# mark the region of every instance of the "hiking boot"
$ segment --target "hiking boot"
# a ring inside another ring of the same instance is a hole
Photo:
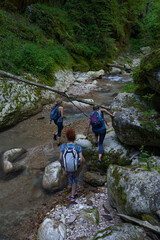
[[[78,194],[77,190],[74,195],[76,198]]]
[[[54,133],[53,140],[57,140],[57,135],[55,134]]]
[[[75,202],[76,198],[76,196],[71,196],[70,200],[71,202]]]
[[[101,160],[99,160],[98,159],[97,164],[101,164]]]
[[[57,144],[58,148],[62,143],[61,142]]]

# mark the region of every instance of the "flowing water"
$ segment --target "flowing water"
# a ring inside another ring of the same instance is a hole
[[[21,240],[26,238],[26,233],[32,230],[26,224],[35,220],[31,216],[39,212],[41,213],[50,206],[56,197],[56,193],[52,194],[49,194],[44,191],[41,186],[42,177],[44,173],[44,167],[51,161],[57,160],[59,154],[59,150],[51,139],[53,132],[54,125],[49,125],[49,112],[46,106],[42,112],[19,123],[15,126],[5,131],[0,133],[0,153],[9,149],[19,147],[24,147],[27,151],[24,157],[24,166],[26,163],[27,167],[22,173],[11,174],[8,176],[4,175],[0,166],[0,240],[10,240],[12,239]],[[88,99],[92,99],[101,104],[108,106],[121,89],[124,83],[131,81],[133,80],[129,77],[119,76],[109,76],[98,81],[97,89],[82,97]],[[66,118],[64,124],[68,126],[72,123],[81,120],[85,120],[86,116],[76,108],[69,107],[64,109]],[[82,110],[89,116],[91,111],[91,107],[88,107]]]

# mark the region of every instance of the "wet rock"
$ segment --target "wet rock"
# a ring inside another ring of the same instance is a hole
[[[4,172],[5,173],[7,174],[13,172],[19,171],[24,169],[26,167],[20,163],[16,162],[17,163],[12,163],[23,154],[27,151],[26,150],[22,148],[14,148],[16,149],[12,149],[7,151],[3,153],[2,158],[2,168]]]
[[[56,161],[48,165],[45,169],[45,173],[43,177],[42,184],[43,188],[47,190],[53,191],[58,190],[65,186],[67,182],[67,178],[66,171],[65,173],[64,168],[63,170],[59,161]]]
[[[158,112],[154,110],[142,99],[137,95],[133,93],[120,93],[114,100],[112,104],[112,110],[117,112],[113,120],[113,126],[115,130],[116,134],[119,139],[123,144],[135,146],[139,145],[152,146],[159,147],[160,145],[160,127],[158,121]],[[145,112],[147,112],[147,115],[145,115]]]
[[[81,211],[80,216],[84,219],[90,222],[92,222],[92,224],[97,225],[99,224],[99,213],[97,208],[93,208],[93,209],[86,210],[84,209]]]
[[[99,174],[101,173],[92,172],[85,172],[84,175],[84,181],[85,181],[91,185],[96,186],[100,186],[104,185],[104,184],[106,181],[106,177],[104,174],[103,176]]]
[[[126,224],[128,223],[120,225],[115,225],[105,229],[105,230],[102,231],[97,233],[93,238],[93,240],[103,239],[104,240],[133,240],[137,239],[142,240],[150,240],[152,239],[148,237],[144,229],[140,227],[132,225],[133,224]]]
[[[151,215],[154,219],[155,213],[159,210],[160,202],[160,195],[159,191],[160,181],[160,174],[155,170],[146,171],[146,170],[137,167],[131,168],[116,166],[111,166],[108,170],[107,177],[108,193],[109,201],[112,207],[116,208],[119,212],[127,215],[139,217],[145,214]]]
[[[46,218],[40,226],[38,230],[38,235],[37,233],[38,240],[54,240],[52,239],[61,240],[66,239],[66,235],[67,233],[65,225],[57,221],[52,219]]]

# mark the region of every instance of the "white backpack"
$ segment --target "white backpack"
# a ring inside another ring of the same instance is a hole
[[[77,151],[77,146],[79,145],[75,144],[74,148],[70,149],[72,148],[68,148],[66,144],[64,146],[65,150],[63,154],[63,163],[65,170],[65,171],[69,172],[73,172],[77,171],[79,164],[79,159]]]

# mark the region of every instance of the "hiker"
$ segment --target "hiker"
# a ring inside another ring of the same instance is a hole
[[[109,115],[113,118],[115,114],[116,113],[111,114],[110,112],[105,109],[99,109],[99,107],[97,106],[93,106],[93,111],[90,115],[90,118],[88,123],[87,130],[86,138],[88,138],[88,136],[90,125],[92,125],[92,130],[95,135],[95,146],[98,147],[99,147],[98,154],[99,152],[98,158],[98,162],[96,163],[100,164],[101,162],[103,151],[103,143],[106,133],[106,128],[104,120],[103,113],[107,113]],[[98,138],[99,136],[99,140],[98,142]]]
[[[68,175],[69,181],[69,186],[71,189],[71,196],[70,201],[74,202],[76,198],[77,194],[76,188],[77,188],[78,177],[82,169],[83,161],[82,151],[81,146],[74,143],[76,135],[75,134],[75,130],[71,128],[66,131],[66,136],[68,141],[66,144],[62,144],[60,151],[60,159],[59,159],[61,164],[64,168]]]
[[[53,121],[54,119],[54,123],[57,125],[58,129],[58,132],[56,133],[54,133],[53,138],[55,140],[57,140],[57,135],[58,137],[58,142],[57,146],[60,146],[61,144],[61,135],[63,127],[63,118],[65,118],[63,111],[63,103],[61,98],[57,98],[56,101],[55,105],[52,110],[50,116],[50,120],[51,118],[50,123],[52,119]]]

